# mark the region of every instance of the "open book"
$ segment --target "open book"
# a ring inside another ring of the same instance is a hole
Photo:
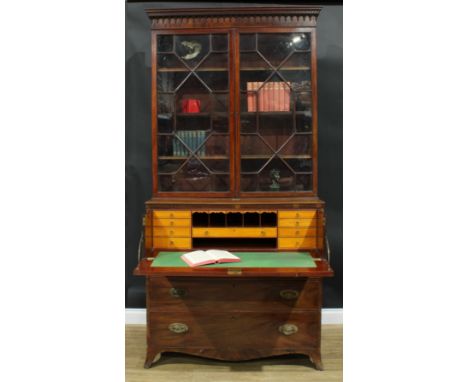
[[[180,257],[191,267],[194,267],[202,265],[218,263],[233,262],[239,262],[240,258],[225,250],[220,250],[213,249],[205,251],[198,250],[186,253]]]

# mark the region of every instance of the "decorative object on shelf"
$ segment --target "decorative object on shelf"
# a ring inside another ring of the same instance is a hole
[[[180,44],[186,48],[187,52],[188,53],[181,57],[185,60],[190,60],[196,58],[200,53],[202,48],[201,44],[195,41],[182,41]]]
[[[185,113],[199,113],[201,109],[201,105],[200,100],[196,99],[184,99],[186,100],[182,100],[182,111]]]
[[[278,191],[280,188],[280,183],[279,185],[280,177],[280,171],[276,169],[272,169],[270,172],[270,177],[272,182],[270,186],[270,189],[274,191]]]

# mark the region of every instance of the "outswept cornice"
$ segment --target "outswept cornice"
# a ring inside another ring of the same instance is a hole
[[[317,18],[321,10],[321,7],[313,6],[293,6],[291,7],[245,7],[223,8],[159,9],[147,9],[145,10],[152,22],[152,29],[172,29],[195,28],[221,28],[244,27],[315,27]]]

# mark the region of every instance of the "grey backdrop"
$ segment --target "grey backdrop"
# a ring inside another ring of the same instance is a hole
[[[125,170],[126,182],[126,246],[125,250],[126,262],[126,307],[131,308],[145,307],[144,277],[134,277],[131,272],[137,263],[137,250],[145,201],[151,197],[151,116],[150,93],[150,23],[143,9],[148,8],[189,7],[214,7],[274,5],[292,5],[288,2],[265,3],[163,2],[132,2],[126,4],[126,146],[126,166]],[[332,254],[332,266],[335,271],[335,277],[324,281],[324,307],[342,307],[342,227],[342,189],[342,129],[343,125],[342,100],[342,5],[324,5],[318,20],[317,30],[318,68],[319,168],[319,197],[326,202],[327,228]]]

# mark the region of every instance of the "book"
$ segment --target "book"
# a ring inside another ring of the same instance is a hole
[[[210,264],[221,263],[240,262],[240,258],[225,250],[210,249],[205,251],[203,250],[198,250],[186,253],[180,257],[185,262],[191,267],[195,267]]]
[[[279,94],[278,101],[279,111],[285,111],[284,102],[284,95],[285,87],[284,89],[285,83],[283,82],[279,82],[278,85],[279,86],[278,90]]]
[[[265,111],[264,101],[264,97],[265,87],[266,84],[264,84],[264,86],[260,88],[260,86],[259,85],[258,96],[259,100],[258,103],[258,107],[259,105],[258,111],[262,112]],[[260,85],[262,84],[261,82]]]
[[[250,112],[255,111],[254,108],[253,102],[254,100],[254,96],[252,92],[252,91],[254,87],[254,83],[252,82],[247,82],[247,111]]]

